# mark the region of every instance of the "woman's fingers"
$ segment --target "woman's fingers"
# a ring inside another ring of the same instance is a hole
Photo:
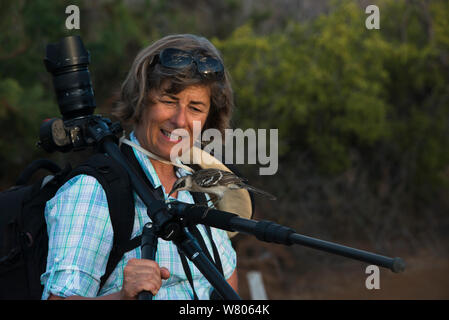
[[[162,279],[168,279],[170,275],[168,268],[160,268],[158,264],[154,261],[146,259],[130,259],[125,267],[123,275],[124,277],[122,291],[122,297],[125,299],[136,299],[138,294],[143,291],[148,291],[155,295],[157,294],[162,284]]]
[[[164,267],[161,267],[160,270],[161,274],[161,278],[165,280],[166,280],[170,277],[170,273],[168,269]]]

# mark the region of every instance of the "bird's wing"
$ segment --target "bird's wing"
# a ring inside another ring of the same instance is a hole
[[[277,198],[273,195],[265,191],[254,187],[246,184],[246,185],[242,187],[244,188],[255,193],[266,197],[271,200],[276,200]]]
[[[197,184],[203,187],[212,187],[218,185],[239,184],[243,181],[238,177],[232,173],[227,171],[216,169],[201,169],[203,170],[196,171],[193,178]]]

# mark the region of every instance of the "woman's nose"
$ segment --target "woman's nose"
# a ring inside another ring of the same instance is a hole
[[[186,118],[186,107],[180,105],[177,109],[176,107],[176,112],[173,114],[171,119],[172,123],[177,127],[175,128],[185,128],[186,126],[187,121]]]

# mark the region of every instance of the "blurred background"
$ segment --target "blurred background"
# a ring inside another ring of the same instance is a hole
[[[118,90],[139,50],[165,35],[176,33],[193,33],[207,37],[219,48],[232,77],[236,104],[233,120],[233,128],[275,128],[279,130],[279,170],[274,176],[258,176],[259,165],[243,165],[241,170],[251,183],[276,195],[278,201],[268,201],[257,197],[255,219],[267,219],[294,228],[298,233],[390,256],[400,256],[407,262],[407,270],[400,275],[381,268],[379,290],[366,290],[365,285],[367,264],[297,245],[290,247],[264,243],[251,236],[239,235],[232,240],[237,251],[241,297],[251,299],[247,278],[248,271],[260,271],[268,299],[449,299],[449,293],[449,26],[449,2],[440,0],[407,1],[243,0],[169,0],[104,0],[94,1],[0,0],[0,191],[7,189],[30,161],[42,157],[50,158],[61,164],[79,161],[84,154],[47,154],[36,147],[39,127],[43,119],[60,115],[55,99],[51,76],[46,72],[43,62],[46,45],[68,35],[80,34],[91,55],[91,71],[98,113],[109,117]],[[72,4],[78,5],[81,12],[81,30],[67,30],[65,8]],[[367,30],[365,7],[376,4],[380,10],[380,30]]]

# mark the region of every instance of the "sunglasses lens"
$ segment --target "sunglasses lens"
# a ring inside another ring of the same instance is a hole
[[[220,61],[214,58],[206,56],[203,56],[197,59],[199,60],[197,61],[198,65],[198,70],[201,74],[205,74],[206,75],[216,73],[222,73],[223,71],[223,66]]]
[[[221,79],[224,74],[224,68],[222,64],[219,60],[209,56],[199,55],[195,55],[195,59],[190,52],[184,51],[180,49],[171,48],[167,48],[162,50],[159,56],[160,62],[162,66],[170,68],[178,69],[182,69],[191,66],[192,64],[196,64],[197,69],[200,74],[204,77],[209,78],[216,78]]]
[[[191,55],[187,52],[177,49],[169,48],[163,50],[160,55],[161,64],[165,67],[174,68],[183,68],[191,64],[192,63],[192,59]]]

